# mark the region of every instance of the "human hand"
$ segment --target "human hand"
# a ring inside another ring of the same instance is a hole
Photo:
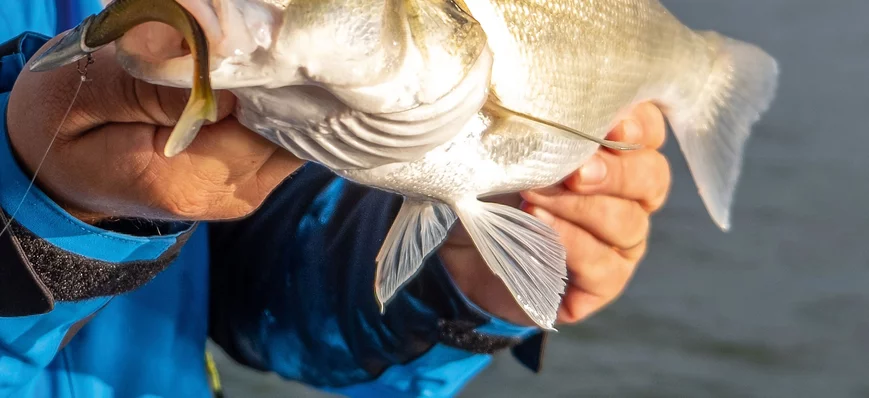
[[[189,97],[189,90],[156,86],[132,78],[115,62],[114,47],[108,46],[94,54],[95,64],[88,66],[87,77],[92,81],[84,83],[36,179],[37,185],[56,202],[77,218],[92,223],[111,217],[135,217],[151,219],[216,220],[242,217],[254,211],[272,190],[304,162],[244,127],[231,114],[236,99],[226,91],[218,94],[219,113],[218,122],[203,127],[196,140],[182,154],[166,159],[162,150]],[[47,72],[34,73],[25,68],[18,78],[10,96],[7,121],[10,142],[24,169],[31,175],[37,167],[72,101],[81,77],[74,64]],[[42,52],[55,42],[56,37],[39,51]]]
[[[575,323],[587,318],[613,301],[623,292],[646,251],[651,215],[662,207],[670,187],[671,177],[668,161],[658,150],[663,144],[666,133],[664,119],[659,109],[651,104],[643,104],[635,108],[629,119],[611,132],[607,139],[642,144],[645,148],[634,151],[614,151],[602,147],[580,170],[558,185],[515,195],[499,202],[521,207],[555,229],[567,250],[568,282],[559,312],[558,323]],[[500,279],[490,271],[462,228],[455,228],[439,253],[446,267],[464,294],[484,310],[511,322],[524,325],[534,324],[519,306]]]

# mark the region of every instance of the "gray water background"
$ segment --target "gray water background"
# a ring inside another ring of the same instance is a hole
[[[564,327],[550,341],[542,374],[532,375],[505,354],[464,390],[462,397],[869,397],[869,196],[869,0],[663,0],[664,4],[690,27],[715,30],[760,45],[779,60],[782,73],[778,98],[751,138],[735,205],[733,229],[728,235],[717,230],[705,212],[678,148],[670,138],[665,150],[673,165],[674,181],[670,202],[653,220],[650,251],[623,298],[580,326]],[[220,370],[229,397],[324,397],[313,390],[235,366],[218,352]]]

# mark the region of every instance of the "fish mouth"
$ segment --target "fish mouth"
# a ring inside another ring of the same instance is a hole
[[[185,88],[190,88],[192,84],[191,72],[193,67],[193,56],[183,36],[175,29],[165,24],[158,22],[147,22],[133,28],[129,31],[115,43],[118,59],[125,70],[136,78],[154,83]],[[210,50],[213,38],[207,37]],[[216,65],[212,61],[211,67],[212,71]]]
[[[274,41],[281,10],[260,1],[240,0],[176,0],[196,21],[204,33],[208,46],[212,84],[213,89],[225,89],[249,86],[258,82],[256,70],[247,70],[255,65],[254,58],[268,50]],[[146,22],[132,28],[115,42],[118,60],[123,68],[135,78],[155,84],[185,88],[190,88],[192,84],[193,55],[183,35],[174,28],[161,22]]]

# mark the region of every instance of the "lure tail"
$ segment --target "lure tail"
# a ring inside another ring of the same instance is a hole
[[[754,45],[721,36],[712,32],[706,32],[706,38],[711,43],[717,42],[719,50],[712,69],[704,88],[691,103],[667,104],[667,116],[708,212],[719,227],[726,232],[730,227],[730,212],[738,179],[741,170],[745,143],[749,137],[752,126],[768,108],[774,97],[777,86],[778,70],[777,62],[769,55]]]

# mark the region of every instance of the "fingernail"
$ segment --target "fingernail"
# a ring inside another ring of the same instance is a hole
[[[531,214],[538,218],[538,219],[546,224],[551,225],[554,221],[555,217],[551,213],[538,207],[533,207],[531,210]]]
[[[607,171],[605,163],[598,155],[594,155],[588,162],[581,167],[580,172],[580,185],[593,185],[601,183],[605,179]]]
[[[623,127],[624,139],[626,142],[633,143],[639,142],[642,133],[642,129],[639,123],[631,119],[629,119],[624,122]]]

